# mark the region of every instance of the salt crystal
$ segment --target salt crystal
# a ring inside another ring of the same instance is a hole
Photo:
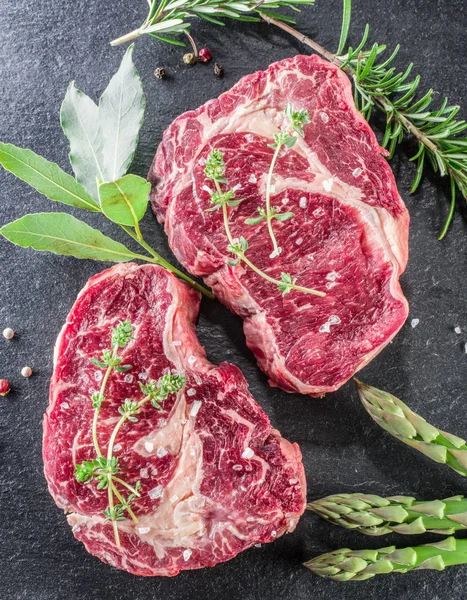
[[[242,185],[238,183],[238,184],[235,185],[232,189],[233,191],[237,191],[242,189]]]
[[[158,448],[156,453],[159,458],[161,458],[167,455],[168,453],[167,449],[164,447],[162,446]]]
[[[175,341],[173,341],[173,346],[176,346],[177,347],[182,345],[182,342],[177,340]]]
[[[339,277],[339,274],[337,272],[333,271],[327,274],[325,278],[326,278],[326,280],[333,282]]]
[[[247,447],[243,452],[242,454],[242,458],[247,459],[251,458],[254,456],[254,452],[251,448]]]
[[[331,289],[337,285],[337,283],[335,282],[330,282],[326,284],[326,288],[329,289]]]
[[[322,110],[319,114],[321,119],[324,123],[327,123],[329,121],[329,117],[327,113],[323,111]]]
[[[418,318],[415,318],[411,320],[411,324],[412,328],[416,328],[418,325],[420,321]]]
[[[96,381],[101,381],[103,377],[103,375],[101,371],[96,371],[95,370],[94,377]]]
[[[141,468],[140,471],[140,477],[143,479],[145,479],[149,477],[149,473],[148,468]]]
[[[331,315],[328,320],[331,325],[333,325],[341,323],[341,319],[336,315]]]
[[[458,326],[457,325],[454,329],[455,333],[459,335],[460,333],[461,335],[461,328]]]
[[[183,418],[185,419],[181,419],[180,422],[181,425],[185,425],[187,423],[187,419]]]
[[[248,142],[251,143],[254,141],[254,135],[252,134],[246,134],[246,136],[245,137]]]
[[[195,456],[196,454],[196,450],[193,446],[190,450],[190,454],[191,456]]]
[[[277,532],[274,530],[272,532],[271,530],[271,535],[274,539],[277,535]]]
[[[322,183],[322,184],[325,191],[330,192],[332,189],[334,181],[333,178],[329,178],[331,179],[325,180]]]
[[[255,175],[256,174],[251,174],[249,179],[249,183],[257,183],[257,179]]]
[[[61,407],[64,409],[69,409],[69,404],[66,402],[62,402]]]
[[[127,383],[132,383],[134,379],[134,376],[131,374],[126,374],[124,377],[124,382]]]
[[[296,245],[299,246],[303,243],[303,238],[297,238],[295,242]]]
[[[283,248],[279,247],[271,253],[269,257],[272,259],[275,258],[281,254]]]
[[[321,333],[330,333],[330,327],[333,325],[339,324],[341,322],[340,318],[336,315],[331,315],[328,319],[324,324],[320,326],[319,331]]]
[[[291,485],[296,485],[294,484],[298,483],[299,480],[295,478],[291,479],[289,481],[290,486]]]
[[[149,453],[153,452],[154,448],[154,444],[151,442],[145,442],[144,444],[145,450]]]
[[[352,174],[355,177],[359,177],[361,175],[362,171],[362,169],[361,168],[358,168],[354,169],[354,170]]]
[[[187,390],[187,395],[191,397],[192,396],[196,395],[196,390],[193,388],[191,388]]]
[[[201,158],[198,162],[199,165],[204,166],[206,164],[206,160],[202,158],[202,160]]]
[[[262,545],[259,543],[254,545],[256,546],[254,547],[261,548]]]
[[[249,515],[246,519],[247,522],[253,522],[255,521],[254,517],[250,516]]]
[[[289,201],[289,198],[288,197],[284,197],[281,201],[281,202],[283,205],[287,205]]]
[[[162,485],[159,485],[152,489],[148,492],[148,496],[153,500],[160,498],[163,496],[164,489]]]
[[[195,401],[194,401],[190,411],[190,416],[194,417],[195,416],[197,415],[201,407],[202,403],[201,401],[197,400]]]
[[[201,189],[211,194],[212,194],[213,190],[209,187],[207,185],[203,185]]]
[[[115,444],[113,449],[115,450],[113,451],[120,451],[122,449],[122,445],[118,443],[119,444]]]
[[[185,549],[183,553],[183,557],[184,561],[188,561],[192,554],[192,550],[190,549]]]
[[[313,211],[313,216],[316,218],[318,218],[324,215],[325,213],[324,209],[321,206]]]
[[[196,357],[192,355],[191,354],[188,358],[188,363],[191,367],[196,361]]]
[[[314,254],[310,253],[312,254],[308,254],[307,257],[308,260],[313,261],[314,259]]]
[[[151,530],[150,529],[149,527],[138,527],[137,529],[138,533],[142,535],[147,533]]]
[[[160,428],[165,427],[166,423],[167,425],[167,420],[163,418],[159,418],[161,419],[158,419],[158,425]]]
[[[145,373],[143,372],[138,374],[138,378],[144,381],[148,379],[148,375]]]
[[[466,342],[464,348],[466,355],[467,353],[467,343]]]
[[[232,469],[236,471],[238,471],[242,470],[242,466],[238,464],[234,464],[236,465],[233,465]]]
[[[302,209],[306,208],[307,201],[306,197],[301,197],[299,201],[299,205]]]
[[[175,503],[179,500],[179,498],[175,493],[170,499],[170,503],[174,504]]]

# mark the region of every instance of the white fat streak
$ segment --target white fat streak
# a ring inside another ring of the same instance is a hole
[[[195,401],[194,401],[190,411],[190,415],[191,417],[195,417],[198,413],[201,407],[202,403],[201,401],[197,400]]]

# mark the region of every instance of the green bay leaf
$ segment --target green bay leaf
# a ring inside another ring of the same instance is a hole
[[[101,207],[104,214],[111,220],[120,225],[132,226],[136,226],[144,215],[147,207],[151,184],[144,179],[138,176],[130,174],[123,177],[114,182],[108,183],[104,183],[99,186],[99,198]]]
[[[111,262],[124,262],[135,258],[137,256],[122,244],[111,239],[82,221],[66,213],[38,213],[27,215],[2,227],[0,233],[7,239],[15,244],[25,248],[29,247],[39,251],[48,251],[56,254],[73,256],[82,259],[101,260]]]
[[[99,107],[85,94],[76,88],[73,81],[69,86],[61,107],[60,118],[62,128],[70,144],[70,151],[69,156],[72,167],[77,179],[94,198],[98,200],[97,185],[97,179],[104,181],[103,150],[103,139],[99,122]]]
[[[139,74],[133,62],[132,57],[134,45],[131,45],[124,55],[117,73],[113,76],[99,101],[99,120],[103,141],[103,182],[114,181],[125,175],[133,159],[138,140],[139,131],[143,122],[145,107],[145,98]]]
[[[4,168],[51,200],[72,206],[96,212],[100,210],[94,199],[88,193],[74,178],[66,173],[56,164],[47,160],[30,150],[17,147],[13,145],[0,142],[0,163]]]

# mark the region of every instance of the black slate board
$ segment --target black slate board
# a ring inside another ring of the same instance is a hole
[[[443,573],[425,572],[380,577],[363,583],[334,584],[312,576],[300,563],[314,555],[343,546],[376,548],[394,543],[419,542],[421,538],[369,538],[335,528],[306,513],[294,533],[264,547],[252,549],[216,568],[182,574],[174,579],[138,578],[108,567],[86,553],[82,545],[73,538],[66,521],[49,496],[42,473],[41,448],[41,419],[46,406],[54,340],[79,290],[89,277],[107,265],[21,250],[0,239],[0,329],[10,325],[19,333],[11,343],[0,339],[0,377],[8,377],[16,389],[5,399],[0,399],[0,598],[5,600],[106,599],[187,599],[276,600],[392,598],[465,598],[467,567],[451,568]],[[393,164],[399,187],[411,213],[410,262],[402,283],[411,305],[410,319],[396,339],[360,376],[366,381],[396,393],[429,420],[458,435],[467,435],[467,356],[463,348],[467,340],[467,226],[465,210],[457,216],[446,242],[436,242],[436,235],[447,208],[447,188],[435,176],[427,176],[416,196],[407,195],[414,169],[405,161],[411,146],[405,146]],[[59,127],[59,107],[70,80],[96,98],[119,63],[123,49],[112,49],[107,42],[141,23],[147,6],[143,0],[33,0],[1,0],[0,13],[0,139],[31,148],[66,167],[68,147]],[[390,495],[410,494],[426,500],[461,493],[467,489],[465,479],[404,447],[373,424],[358,401],[352,383],[321,401],[270,389],[245,344],[240,321],[216,302],[203,301],[197,332],[212,361],[231,360],[243,369],[252,391],[284,436],[301,444],[307,474],[310,500],[330,493],[357,491]],[[149,103],[133,171],[145,176],[162,133],[174,117],[231,87],[240,77],[307,48],[269,26],[231,23],[224,29],[198,22],[192,30],[201,45],[208,45],[225,68],[225,77],[218,80],[207,66],[185,67],[181,62],[181,50],[149,39],[138,40],[135,55]],[[425,82],[465,107],[467,10],[464,1],[355,0],[352,39],[356,41],[368,19],[372,25],[374,38],[392,45],[401,42],[400,66],[413,59]],[[8,174],[0,173],[0,224],[30,212],[61,210]],[[317,7],[305,9],[299,17],[299,27],[331,49],[336,47],[340,25],[340,0],[317,0]],[[144,220],[144,233],[169,258],[165,236],[150,214]],[[86,215],[87,221],[125,242],[115,227],[95,215]],[[162,82],[153,78],[154,67],[164,65],[170,77]],[[28,363],[35,375],[26,381],[18,373]],[[420,319],[417,328],[410,327],[412,318]]]

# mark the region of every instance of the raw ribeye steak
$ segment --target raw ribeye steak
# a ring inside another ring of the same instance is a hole
[[[175,575],[182,570],[211,566],[230,559],[253,544],[269,542],[294,528],[305,507],[306,486],[299,448],[280,436],[249,392],[247,382],[238,368],[225,362],[217,367],[209,363],[195,333],[194,324],[198,313],[199,294],[161,267],[121,264],[91,278],[77,299],[59,336],[55,351],[55,365],[50,390],[50,403],[44,419],[43,457],[49,489],[58,506],[66,512],[75,537],[83,542],[89,552],[109,564],[138,575]],[[106,522],[102,512],[107,507],[107,490],[98,490],[95,483],[80,484],[74,477],[75,465],[95,458],[91,429],[93,414],[90,394],[99,388],[103,372],[89,361],[108,347],[112,328],[127,319],[134,325],[133,337],[123,351],[123,363],[133,367],[124,373],[113,373],[108,384],[98,421],[97,436],[102,452],[106,454],[110,435],[120,416],[118,409],[126,398],[140,400],[143,396],[138,383],[157,380],[170,370],[186,377],[186,384],[178,393],[169,395],[160,412],[149,404],[144,405],[136,423],[126,421],[116,439],[114,455],[120,462],[119,477],[132,486],[141,481],[140,497],[131,506],[139,522],[128,519],[117,522],[121,545],[117,547],[111,523]]]
[[[244,77],[232,89],[194,111],[179,116],[165,132],[148,177],[153,184],[152,205],[167,234],[172,249],[182,264],[192,273],[202,277],[222,302],[243,318],[247,343],[274,386],[315,396],[337,389],[376,355],[395,335],[407,317],[408,307],[398,281],[407,263],[409,215],[396,187],[394,177],[372,131],[354,105],[350,82],[340,69],[316,56],[298,56],[272,64],[267,70]],[[224,153],[228,186],[234,188],[241,205],[229,209],[230,226],[234,237],[244,236],[250,244],[246,256],[276,281],[284,271],[298,278],[297,284],[327,293],[324,298],[293,291],[284,297],[274,286],[243,265],[230,266],[221,211],[209,212],[211,183],[204,175],[204,162],[214,148]],[[312,122],[304,126],[305,137],[279,156],[273,176],[272,205],[296,214],[286,222],[272,221],[281,254],[272,260],[272,247],[265,221],[253,226],[244,225],[245,219],[257,216],[257,207],[264,207],[266,179],[274,150],[269,147],[275,134],[286,126],[284,110],[289,102],[296,109],[307,109]]]

